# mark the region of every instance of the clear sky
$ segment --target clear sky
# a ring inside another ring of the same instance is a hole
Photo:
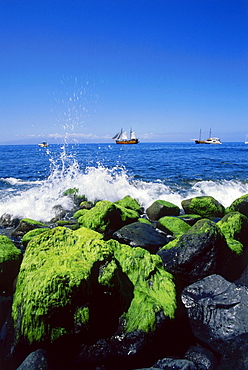
[[[1,43],[0,72],[0,144],[13,143],[63,142],[65,136],[67,142],[112,142],[111,137],[121,128],[128,130],[132,127],[141,141],[185,142],[198,137],[201,128],[203,138],[207,138],[211,127],[213,136],[218,136],[223,141],[243,141],[248,131],[248,0],[242,0],[0,0],[0,37]]]

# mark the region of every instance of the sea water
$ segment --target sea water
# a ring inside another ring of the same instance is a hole
[[[87,144],[51,145],[47,148],[41,148],[36,145],[0,145],[0,215],[9,214],[13,217],[27,217],[42,221],[48,221],[55,216],[56,206],[60,206],[69,211],[74,207],[72,199],[63,195],[68,188],[78,188],[78,195],[85,195],[89,201],[102,200],[116,201],[128,195],[138,200],[145,209],[158,199],[167,200],[181,207],[181,201],[194,196],[211,195],[226,207],[230,205],[232,201],[248,192],[248,146],[243,143],[224,143],[220,145],[197,145],[192,142],[187,143],[140,143],[136,145],[118,145],[114,143],[104,144]]]

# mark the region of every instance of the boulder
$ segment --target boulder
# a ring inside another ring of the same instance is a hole
[[[11,240],[6,236],[0,234],[0,295],[11,295],[13,292],[13,283],[18,274],[22,258],[21,250],[17,248]]]
[[[160,258],[138,247],[136,248],[121,244],[113,240],[106,242],[112,246],[116,258],[120,264],[123,273],[127,275],[133,285],[133,299],[128,309],[122,316],[120,321],[121,325],[115,335],[105,339],[100,339],[94,344],[89,346],[85,345],[81,346],[81,351],[76,361],[86,368],[93,368],[106,364],[112,364],[112,368],[120,369],[135,368],[135,364],[143,362],[153,354],[157,349],[153,344],[158,342],[159,335],[161,327],[166,331],[166,340],[159,344],[165,347],[171,343],[173,329],[171,329],[170,323],[174,317],[176,305],[175,287],[171,275],[164,270]],[[170,329],[166,330],[167,325]]]
[[[67,211],[60,205],[56,205],[54,206],[53,206],[52,210],[55,215],[50,221],[51,223],[55,223],[59,221],[60,220],[61,220],[66,217]]]
[[[245,270],[243,272],[240,277],[236,280],[233,282],[237,285],[240,285],[248,287],[248,266],[246,266]]]
[[[83,201],[82,201],[79,206],[80,206],[80,209],[90,209],[94,206],[93,202],[89,201],[85,201],[87,200]]]
[[[198,344],[199,345],[192,346],[188,349],[184,355],[184,359],[185,358],[191,361],[195,364],[197,369],[206,370],[212,370],[216,369],[218,362],[217,358],[213,353],[213,352],[206,348]]]
[[[216,199],[211,196],[199,196],[189,199],[183,200],[181,203],[184,210],[186,214],[197,214],[204,218],[207,218],[212,219],[218,217],[223,217],[225,213],[225,209],[223,205],[219,203]]]
[[[216,368],[216,370],[225,370],[229,369],[244,370],[248,369],[248,337],[247,333],[237,337],[236,339],[232,341],[232,343],[228,345],[220,360],[219,364]]]
[[[157,231],[150,225],[146,223],[139,222],[135,222],[125,226],[113,233],[113,238],[121,243],[129,245],[132,247],[139,247],[143,248],[147,250],[151,253],[156,253],[159,249],[161,247],[168,243],[169,239],[163,234]]]
[[[187,359],[168,358],[164,358],[156,362],[152,367],[144,369],[137,369],[140,370],[157,370],[161,369],[172,370],[196,370],[198,369],[193,362]]]
[[[147,338],[154,333],[161,324],[173,319],[176,306],[176,294],[172,276],[164,270],[161,259],[141,248],[132,248],[127,245],[121,244],[114,240],[104,241],[98,238],[103,236],[94,231],[81,228],[76,231],[61,227],[57,227],[37,236],[28,243],[19,274],[12,307],[12,315],[14,322],[14,340],[10,351],[13,356],[21,353],[19,360],[23,361],[29,352],[42,347],[60,353],[61,361],[74,358],[79,339],[81,344],[81,351],[78,356],[78,360],[83,369],[90,362],[101,364],[110,359],[124,358],[129,362],[132,355],[141,354],[145,344],[150,343]]]
[[[225,237],[228,247],[232,250],[239,255],[243,253],[244,249],[244,245],[248,245],[248,241],[247,237],[248,233],[248,218],[239,212],[231,212],[224,216],[217,224],[221,230]]]
[[[16,228],[12,233],[11,236],[16,237],[23,237],[24,234],[31,230],[33,230],[37,228],[42,228],[47,227],[47,225],[38,221],[27,218],[22,218],[18,226]]]
[[[161,218],[160,218],[157,223],[157,228],[168,234],[174,236],[172,237],[176,237],[180,236],[186,232],[190,229],[190,225],[181,219],[180,219],[176,217],[166,216]]]
[[[225,244],[224,238],[215,223],[207,219],[202,219],[194,225],[183,235],[170,242],[158,251],[158,255],[162,258],[163,263],[166,270],[171,273],[186,284],[191,283],[200,279],[219,270],[222,259],[222,248]]]
[[[248,217],[248,194],[246,194],[242,196],[233,201],[231,205],[230,206],[226,208],[226,213],[233,212],[239,212],[243,214],[247,217]]]
[[[119,200],[114,203],[125,208],[131,209],[140,213],[142,212],[141,207],[137,200],[129,196],[126,196],[120,200]]]
[[[0,220],[0,227],[17,227],[20,221],[20,219],[16,218],[12,218],[12,215],[8,214],[4,213],[6,214],[1,215]]]
[[[123,226],[130,223],[138,220],[139,216],[138,212],[123,207],[111,202],[107,201],[98,201],[92,209],[88,210],[80,210],[85,212],[81,217],[78,218],[78,222],[81,226],[103,233],[117,230]]]
[[[248,323],[247,319],[248,311],[248,288],[244,286],[238,286],[225,280],[222,276],[213,274],[184,288],[182,295],[182,300],[187,310],[192,330],[196,338],[206,343],[215,351],[221,354],[228,353],[229,349],[238,341],[242,342],[242,338],[246,338],[247,344],[248,332]],[[246,348],[248,347],[246,343]]]
[[[146,209],[146,213],[148,217],[151,221],[156,221],[160,219],[161,217],[166,216],[176,216],[180,214],[180,208],[172,203],[162,200],[156,200],[151,206]]]
[[[221,275],[231,282],[238,279],[245,269],[248,264],[248,250],[247,246],[248,224],[248,218],[242,214],[238,212],[231,212],[224,216],[217,224],[225,238],[227,246],[229,250],[223,255],[222,270]]]
[[[48,354],[44,349],[37,349],[37,350],[29,354],[25,360],[23,362],[17,369],[18,370],[52,370],[52,367],[49,365]]]

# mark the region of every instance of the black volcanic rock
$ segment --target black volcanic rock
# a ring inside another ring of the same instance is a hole
[[[139,247],[143,248],[147,250],[151,253],[157,253],[158,249],[168,243],[169,240],[166,235],[159,232],[154,229],[151,225],[145,223],[137,222],[133,223],[123,227],[117,231],[113,234],[113,238],[117,240],[121,243],[127,244],[133,247]]]
[[[233,346],[236,341],[243,337],[248,337],[248,288],[244,286],[238,286],[229,282],[219,275],[212,275],[184,288],[182,295],[182,300],[187,310],[193,333],[197,338],[211,346],[216,351],[222,354],[227,353],[229,347]]]

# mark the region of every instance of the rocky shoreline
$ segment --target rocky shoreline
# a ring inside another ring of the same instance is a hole
[[[115,203],[103,200],[93,203],[77,195],[77,189],[69,189],[64,195],[73,199],[76,208],[71,212],[58,208],[54,219],[47,223],[29,219],[12,219],[10,215],[3,215],[0,219],[0,368],[8,370],[39,370],[74,369],[105,370],[164,369],[201,370],[248,369],[248,267],[248,194],[238,198],[227,209],[211,196],[197,197],[182,201],[182,209],[166,200],[158,200],[144,210],[135,199],[127,196]]]

